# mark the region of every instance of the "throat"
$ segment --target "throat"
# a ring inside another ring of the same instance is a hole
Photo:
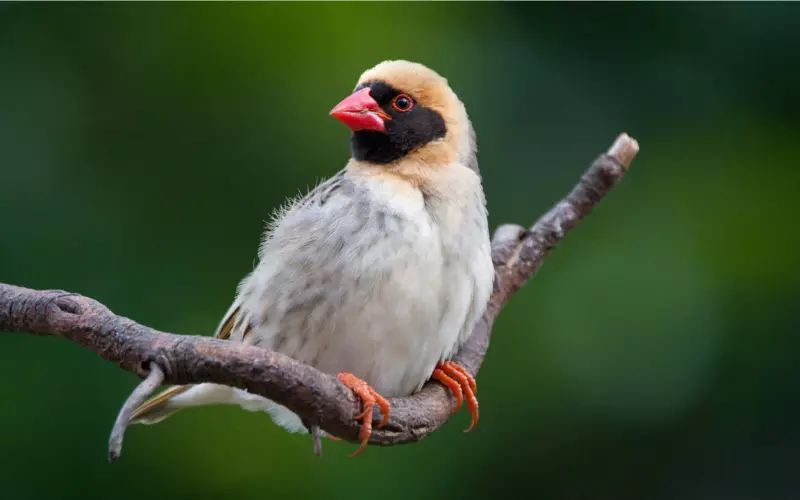
[[[353,134],[350,141],[352,156],[355,160],[372,163],[387,164],[397,160],[406,155],[411,150],[400,147],[392,142],[388,134],[374,131],[358,131]]]

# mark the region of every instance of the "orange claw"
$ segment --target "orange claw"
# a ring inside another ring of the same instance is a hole
[[[477,386],[475,380],[464,367],[457,363],[450,361],[447,362],[451,368],[456,370],[463,374],[467,379],[474,394],[477,395]]]
[[[448,388],[456,399],[457,401],[457,405],[452,412],[454,414],[460,410],[463,405],[463,392],[460,384],[445,373],[444,369],[440,368],[435,368],[431,378],[438,381]]]
[[[455,412],[461,408],[463,399],[466,399],[468,409],[472,417],[471,425],[464,432],[468,432],[474,429],[479,419],[479,405],[476,397],[477,387],[475,379],[460,365],[451,361],[445,361],[439,363],[433,373],[432,378],[439,381],[448,388],[457,399],[457,406]]]
[[[361,446],[350,456],[357,456],[366,448],[369,438],[372,432],[373,408],[377,403],[383,416],[382,420],[376,427],[381,427],[388,422],[390,411],[390,407],[388,401],[381,396],[364,381],[349,373],[340,373],[337,377],[341,383],[352,390],[362,401],[364,411],[355,417],[358,420],[362,420],[362,425],[359,437],[361,440]]]

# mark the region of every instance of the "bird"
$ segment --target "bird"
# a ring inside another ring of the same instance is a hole
[[[445,78],[421,63],[388,59],[362,73],[354,90],[328,113],[349,128],[351,157],[345,167],[298,199],[291,199],[274,213],[264,232],[254,269],[240,281],[234,301],[216,329],[216,337],[276,351],[335,376],[359,398],[364,412],[355,417],[360,425],[358,456],[367,446],[373,427],[373,408],[377,405],[383,418],[376,427],[387,424],[391,410],[387,398],[409,396],[431,379],[441,382],[457,399],[456,412],[466,403],[472,418],[468,431],[474,429],[479,417],[476,382],[467,370],[451,360],[459,347],[466,342],[485,309],[494,283],[486,202],[477,157],[476,134],[464,106]],[[309,432],[303,421],[286,407],[245,390],[209,383],[174,386],[142,404],[133,414],[132,423],[154,424],[183,408],[213,404],[234,404],[247,410],[267,412],[275,423],[291,432]]]

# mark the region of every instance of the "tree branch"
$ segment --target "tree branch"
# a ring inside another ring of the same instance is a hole
[[[157,366],[163,374],[151,375],[131,396],[121,412],[110,442],[110,457],[118,456],[130,409],[159,383],[181,384],[211,382],[244,389],[286,406],[310,426],[318,426],[335,436],[358,443],[359,424],[353,419],[360,411],[360,402],[336,378],[276,352],[207,337],[182,335],[160,332],[115,314],[94,299],[58,290],[38,291],[0,283],[0,331],[15,331],[58,336],[71,340],[141,377],[148,377],[150,367]],[[486,310],[468,341],[458,352],[454,360],[476,375],[487,351],[493,323],[501,309],[516,291],[537,272],[545,257],[582,218],[586,216],[624,175],[638,151],[637,141],[622,133],[608,150],[595,160],[572,191],[542,216],[529,231],[515,224],[498,227],[492,239],[492,256],[496,272],[495,286]],[[391,418],[386,426],[374,429],[369,443],[380,445],[402,444],[421,440],[446,422],[455,406],[455,400],[438,382],[429,382],[421,391],[408,397],[391,399]]]

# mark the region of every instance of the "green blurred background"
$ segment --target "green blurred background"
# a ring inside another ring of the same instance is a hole
[[[158,426],[130,428],[121,462],[108,465],[105,444],[118,408],[139,379],[67,341],[16,334],[0,334],[0,497],[4,499],[352,498],[413,499],[516,497],[583,499],[800,499],[800,341],[800,268],[795,250],[800,149],[800,6],[793,4],[71,4],[3,4],[0,10],[0,282],[39,288],[60,288],[97,298],[116,312],[165,331],[210,335],[231,301],[238,280],[252,268],[265,218],[284,200],[340,169],[348,157],[347,130],[326,113],[354,87],[360,72],[387,58],[421,61],[445,75],[465,102],[476,127],[492,227],[504,222],[531,223],[574,184],[591,160],[625,130],[643,146],[628,176],[566,240],[500,316],[480,378],[482,419],[475,433],[463,434],[469,418],[463,413],[420,444],[370,449],[356,460],[346,457],[354,445],[326,442],[323,458],[313,457],[309,437],[284,434],[266,416],[224,406],[183,412]]]

